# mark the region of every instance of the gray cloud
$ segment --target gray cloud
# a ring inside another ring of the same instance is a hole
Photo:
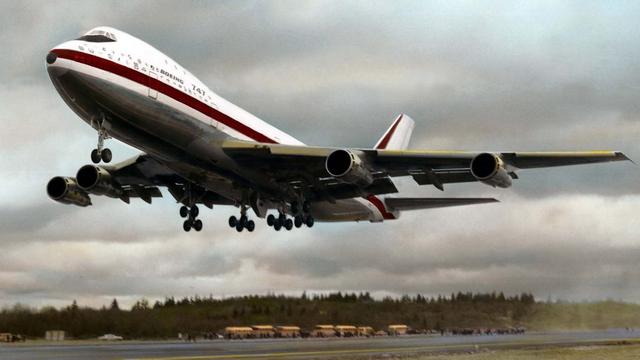
[[[636,34],[638,5],[630,3],[538,2],[529,4],[460,2],[454,4],[310,1],[184,3],[133,1],[129,2],[7,3],[0,5],[0,42],[5,50],[0,58],[0,124],[0,171],[3,181],[0,191],[0,303],[65,304],[75,298],[86,304],[103,304],[116,295],[125,305],[142,296],[213,294],[218,296],[271,291],[369,290],[377,294],[422,293],[432,294],[463,290],[534,291],[535,295],[580,299],[619,298],[640,301],[637,239],[640,185],[637,168],[627,163],[522,172],[513,189],[502,191],[476,184],[448,186],[444,194],[431,188],[419,188],[409,179],[398,179],[399,187],[410,196],[496,196],[504,203],[485,206],[407,213],[398,221],[381,224],[319,224],[317,229],[275,234],[260,223],[256,234],[238,234],[223,225],[234,209],[218,208],[204,213],[204,232],[183,234],[173,198],[158,199],[152,206],[137,201],[128,206],[116,200],[97,198],[91,208],[83,209],[55,204],[45,197],[44,185],[53,175],[73,175],[87,160],[97,135],[63,104],[47,78],[43,60],[48,49],[97,25],[111,25],[144,39],[184,65],[219,94],[310,144],[370,147],[398,112],[408,112],[417,122],[412,146],[419,148],[558,150],[616,148],[640,160],[640,64],[640,44]],[[138,151],[112,140],[109,144],[118,161]]]

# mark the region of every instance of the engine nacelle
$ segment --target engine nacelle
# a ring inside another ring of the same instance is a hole
[[[53,200],[65,204],[71,204],[83,207],[91,205],[91,200],[88,194],[78,187],[76,180],[75,178],[56,176],[49,181],[47,185],[47,195]]]
[[[478,180],[486,184],[496,187],[507,188],[512,186],[512,179],[511,177],[504,167],[504,162],[499,156],[489,153],[481,153],[472,159],[470,168],[473,176]]]
[[[105,169],[101,167],[92,165],[85,165],[78,170],[76,177],[78,186],[83,190],[92,194],[99,195],[103,195],[114,198],[119,198],[123,195],[123,191],[119,184],[114,181],[110,173]]]
[[[369,170],[366,167],[362,158],[352,151],[340,149],[332,152],[326,159],[325,166],[328,173],[332,176],[340,179],[345,182],[355,184],[362,187],[368,187],[373,181],[373,177]]]

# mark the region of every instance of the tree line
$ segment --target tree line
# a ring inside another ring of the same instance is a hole
[[[170,297],[150,303],[147,299],[138,300],[130,309],[122,309],[115,298],[108,306],[97,308],[78,305],[76,301],[62,308],[44,307],[38,309],[20,305],[0,310],[0,331],[23,334],[29,337],[43,337],[46,330],[64,330],[72,338],[94,338],[106,333],[112,333],[129,338],[174,338],[179,332],[195,334],[209,332],[220,332],[224,327],[256,324],[295,325],[308,329],[318,324],[344,324],[372,326],[377,329],[383,329],[393,323],[402,323],[416,329],[431,329],[435,330],[456,328],[525,326],[533,322],[537,315],[553,310],[553,304],[536,302],[531,292],[508,296],[501,292],[481,293],[461,292],[430,297],[419,294],[377,299],[366,292],[354,293],[335,292],[331,293],[309,294],[305,292],[298,296],[290,296],[270,294],[219,298],[211,296],[197,296],[178,298]]]

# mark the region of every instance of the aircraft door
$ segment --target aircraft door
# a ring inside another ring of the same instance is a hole
[[[157,99],[158,91],[149,86],[148,89],[148,95],[150,98]],[[152,80],[158,80],[158,74],[154,72],[150,71],[149,72],[149,76],[153,79],[149,82],[156,82]],[[150,85],[152,84],[147,84]]]

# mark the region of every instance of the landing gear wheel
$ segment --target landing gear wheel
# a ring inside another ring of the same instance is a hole
[[[253,232],[255,228],[255,222],[252,220],[248,220],[250,221],[247,221],[245,228],[246,226],[246,228],[249,232]]]
[[[93,149],[91,153],[91,159],[94,164],[98,164],[101,160],[101,158],[99,154],[97,149]]]
[[[191,230],[192,226],[192,222],[189,220],[185,220],[183,224],[183,229],[185,232],[189,232]]]
[[[198,232],[202,230],[203,225],[202,221],[198,219],[199,220],[195,220],[195,222],[193,224],[193,228]]]
[[[281,227],[282,229],[282,224],[278,219],[274,224],[273,226],[276,231],[280,231]]]
[[[106,148],[102,150],[101,155],[100,155],[103,162],[105,163],[109,163],[112,159],[112,153],[110,149]]]
[[[189,210],[186,206],[182,206],[179,211],[180,215],[182,218],[186,218],[189,214]]]
[[[311,204],[307,201],[306,200],[303,204],[302,209],[305,214],[310,212],[311,208]]]
[[[238,223],[238,219],[234,216],[230,216],[229,220],[228,222],[230,227],[236,227]]]
[[[310,216],[306,218],[305,223],[309,228],[313,227],[314,223],[314,221],[313,217]]]
[[[267,222],[268,226],[274,226],[276,219],[274,215],[273,214],[269,214],[267,217]]]
[[[299,204],[297,201],[293,201],[290,206],[290,210],[292,214],[296,214],[298,213],[300,209]]]
[[[190,210],[190,214],[192,218],[196,218],[199,214],[199,209],[195,204]]]
[[[242,231],[244,228],[240,222],[239,221],[236,225],[236,228],[237,232],[242,232]]]
[[[303,220],[302,216],[299,215],[294,218],[294,225],[296,228],[300,228],[303,224]]]
[[[246,215],[241,215],[240,219],[239,220],[239,224],[241,224],[241,226],[245,227],[246,223],[247,225],[248,219]]]
[[[289,231],[293,228],[293,221],[290,219],[286,219],[284,225],[285,229]]]

